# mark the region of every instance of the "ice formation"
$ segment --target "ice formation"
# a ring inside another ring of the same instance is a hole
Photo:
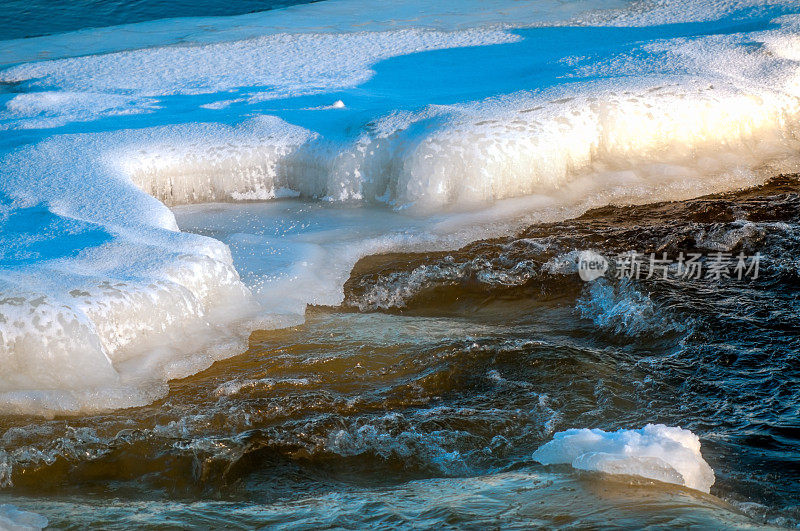
[[[675,484],[708,493],[715,480],[714,472],[701,455],[699,438],[689,430],[661,425],[648,424],[643,429],[608,432],[598,429],[571,429],[556,433],[553,439],[535,451],[532,458],[545,465],[558,464],[569,464],[580,470],[637,476]]]
[[[167,380],[188,375],[245,348],[250,330],[301,323],[306,304],[338,304],[351,266],[365,254],[401,249],[449,248],[535,222],[563,219],[595,206],[685,198],[757,184],[777,170],[797,168],[797,129],[800,112],[800,7],[765,1],[621,2],[522,2],[392,3],[392,16],[359,0],[317,3],[239,17],[148,22],[124,27],[126,43],[113,44],[106,28],[0,44],[0,191],[0,411],[48,414],[99,410],[144,404],[166,394]]]

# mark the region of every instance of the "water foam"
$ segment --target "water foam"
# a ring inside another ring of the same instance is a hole
[[[598,328],[629,337],[648,335],[658,336],[674,333],[685,332],[689,326],[685,323],[681,323],[670,317],[669,313],[646,294],[636,289],[627,279],[615,286],[604,279],[599,279],[585,285],[582,296],[576,302],[576,308],[583,319],[591,319]]]
[[[35,513],[21,510],[14,506],[9,504],[2,504],[0,507],[0,529],[11,531],[31,531],[44,529],[48,524],[48,519]]]

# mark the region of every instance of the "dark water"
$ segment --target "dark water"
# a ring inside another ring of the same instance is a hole
[[[84,29],[120,25],[160,19],[184,17],[229,16],[269,10],[299,4],[310,3],[316,0],[238,0],[234,2],[222,2],[214,0],[7,0],[3,3],[0,21],[0,40],[14,39],[48,35]]]
[[[532,227],[516,237],[476,243],[456,252],[372,257],[358,263],[346,287],[346,302],[341,308],[311,308],[305,326],[253,334],[249,351],[186,380],[172,382],[170,396],[150,406],[95,416],[49,420],[23,417],[0,418],[0,501],[44,514],[56,528],[283,526],[291,528],[346,527],[510,528],[674,525],[721,528],[769,525],[795,526],[800,520],[800,330],[797,288],[800,282],[800,200],[797,177],[781,177],[758,189],[677,203],[595,210],[576,220]],[[703,455],[717,475],[710,495],[647,480],[573,471],[570,467],[537,465],[530,455],[556,431],[574,427],[637,428],[649,422],[683,426],[701,436]],[[762,253],[759,279],[617,280],[613,276],[586,284],[571,268],[575,250],[593,249],[609,256],[632,249],[642,252]]]

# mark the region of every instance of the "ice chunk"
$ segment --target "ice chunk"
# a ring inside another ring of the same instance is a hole
[[[714,472],[701,455],[699,437],[689,430],[661,425],[648,424],[643,429],[608,432],[598,429],[571,429],[556,433],[553,439],[535,451],[532,458],[543,464],[570,464],[576,469],[637,476],[680,485],[708,493],[715,480]]]

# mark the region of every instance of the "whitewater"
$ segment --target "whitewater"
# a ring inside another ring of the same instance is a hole
[[[302,323],[307,305],[339,305],[352,266],[362,257],[380,252],[452,249],[481,238],[509,234],[533,222],[566,220],[597,206],[683,199],[755,185],[778,172],[797,168],[800,98],[800,4],[795,2],[693,1],[540,3],[502,1],[429,5],[408,1],[386,8],[355,0],[293,6],[268,13],[216,18],[171,19],[0,43],[0,294],[0,412],[45,415],[86,413],[148,404],[168,393],[170,380],[188,376],[246,350],[250,332]],[[103,36],[125,34],[111,46]]]

